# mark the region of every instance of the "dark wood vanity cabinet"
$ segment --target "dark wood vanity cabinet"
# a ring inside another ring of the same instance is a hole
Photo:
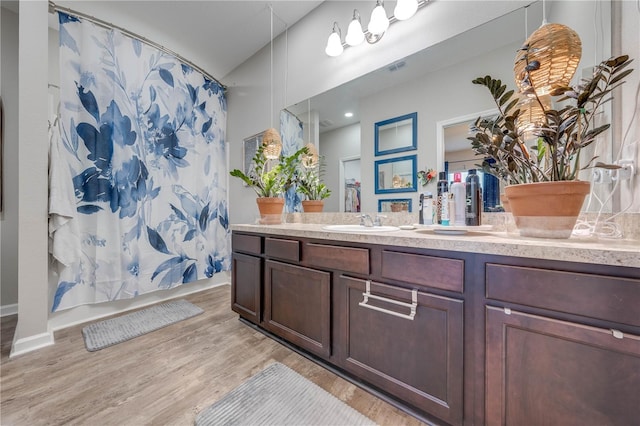
[[[463,301],[376,282],[369,282],[370,292],[375,298],[363,303],[366,292],[366,281],[341,275],[340,287],[344,286],[347,294],[345,335],[342,344],[346,349],[344,364],[346,370],[402,400],[451,424],[462,424],[463,410]]]
[[[513,311],[506,313],[503,308],[487,307],[486,396],[486,425],[522,425],[526,424],[543,425],[636,425],[640,419],[640,337],[620,332]]]
[[[260,256],[262,252],[262,238],[258,236],[245,235],[233,233],[232,238],[232,245],[233,249],[232,258],[232,279],[231,306],[232,310],[251,322],[258,324],[260,322],[262,314],[262,267],[263,261]]]
[[[294,344],[317,355],[327,358],[331,353],[331,308],[330,304],[331,286],[330,273],[275,261],[267,260],[265,264],[264,297],[264,317],[263,324],[264,328]]]
[[[552,424],[573,425],[636,425],[640,419],[640,288],[637,270],[626,277],[524,266],[486,263],[486,291],[487,295],[486,320],[486,425]]]
[[[283,339],[301,351],[422,420],[445,425],[630,425],[640,419],[640,269],[445,251],[233,232],[232,308],[245,319]]]

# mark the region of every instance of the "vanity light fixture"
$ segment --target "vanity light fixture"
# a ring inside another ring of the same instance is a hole
[[[412,17],[416,12],[418,8],[418,0],[398,0],[396,6],[394,10],[394,16],[399,20],[406,20]]]
[[[343,46],[341,40],[341,31],[339,27],[337,22],[334,22],[332,32],[328,38],[327,45],[325,49],[325,53],[329,56],[333,57],[338,56],[343,52]]]
[[[346,43],[351,46],[355,46],[361,44],[365,40],[365,36],[361,24],[360,15],[358,11],[354,8],[353,18],[348,28],[347,34],[345,38]]]
[[[381,39],[388,29],[390,25],[396,22],[409,19],[415,14],[417,10],[426,5],[431,0],[398,0],[392,16],[388,17],[384,7],[384,0],[376,0],[376,5],[372,11],[370,21],[367,30],[363,30],[360,15],[357,9],[354,9],[353,16],[348,28],[344,43],[341,41],[341,32],[340,27],[337,22],[333,23],[332,31],[328,39],[325,51],[327,55],[332,57],[339,56],[344,50],[344,48],[361,44],[365,40],[370,44],[376,43]]]
[[[386,11],[384,7],[384,0],[377,0],[376,6],[372,11],[368,29],[369,32],[376,36],[381,36],[385,33],[389,26],[389,19],[387,16]]]

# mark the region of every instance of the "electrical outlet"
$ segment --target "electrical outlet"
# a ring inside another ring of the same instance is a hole
[[[628,180],[632,179],[635,174],[635,162],[632,160],[621,160],[616,163],[622,167],[617,170],[616,179],[619,180]]]
[[[592,180],[593,184],[608,184],[612,182],[612,177],[610,171],[610,170],[598,168],[594,168],[592,174]]]

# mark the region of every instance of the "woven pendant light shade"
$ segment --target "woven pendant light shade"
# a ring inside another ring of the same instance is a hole
[[[263,134],[263,138],[262,142],[264,146],[264,154],[267,159],[275,159],[279,158],[282,151],[282,145],[281,138],[277,130],[273,128],[268,128]]]
[[[525,140],[535,137],[535,130],[542,127],[545,122],[545,110],[551,109],[551,98],[549,95],[539,97],[540,103],[535,97],[525,97],[519,102],[520,114],[518,117],[517,128]],[[544,109],[541,107],[540,102],[541,103]]]
[[[319,154],[315,145],[311,143],[307,143],[304,147],[308,149],[308,153],[301,156],[302,165],[306,168],[311,168],[315,167],[318,163],[319,159]]]
[[[522,93],[526,93],[532,89],[540,96],[547,94],[557,87],[568,86],[578,66],[582,51],[581,42],[577,33],[565,25],[553,23],[543,25],[528,38],[522,48],[518,52],[515,59],[514,71],[516,83]]]

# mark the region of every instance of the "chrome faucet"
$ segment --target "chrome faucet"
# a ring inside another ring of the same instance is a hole
[[[376,213],[375,219],[373,223],[373,226],[382,226],[382,219],[387,217],[388,216],[377,214]]]
[[[360,226],[371,227],[375,226],[374,225],[374,222],[370,215],[368,214],[363,214],[359,216],[360,218]]]

